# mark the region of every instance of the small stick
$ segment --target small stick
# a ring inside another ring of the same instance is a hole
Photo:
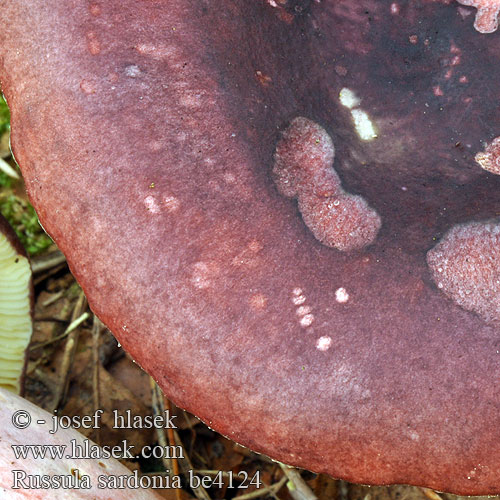
[[[95,314],[93,316],[92,339],[92,369],[93,375],[92,379],[93,391],[93,408],[95,413],[100,407],[100,394],[99,373],[100,369],[99,350],[100,333],[103,325],[102,324]],[[101,442],[100,429],[99,425],[95,430],[95,438],[98,445]]]
[[[65,256],[63,255],[61,251],[58,250],[53,252],[34,257],[31,262],[31,265],[33,274],[38,274],[42,272],[47,271],[57,266],[66,262]]]
[[[288,479],[287,485],[289,492],[291,496],[294,500],[318,500],[317,496],[313,492],[303,479],[299,472],[296,468],[285,465],[286,464],[278,463]]]
[[[47,307],[47,306],[52,304],[64,296],[65,290],[60,290],[60,291],[54,294],[43,302],[42,301],[42,306]]]
[[[50,277],[64,269],[68,267],[65,263],[60,265],[52,268],[45,272],[43,272],[35,276],[33,282],[34,286],[36,286],[48,279]]]
[[[63,323],[68,323],[67,319],[50,316],[49,315],[45,316],[41,315],[43,316],[35,316],[33,321],[40,322]]]
[[[8,176],[17,180],[21,179],[19,175],[13,167],[2,158],[0,158],[0,171],[2,171]]]
[[[36,345],[30,346],[30,351],[34,351],[40,347],[44,347],[60,340],[69,335],[76,327],[82,323],[89,317],[89,313],[85,312],[81,316],[71,323],[61,335],[57,335],[57,337],[53,337],[46,341]],[[49,321],[60,322],[62,323],[68,320],[54,318],[54,319]],[[35,318],[35,321],[48,321],[50,320],[44,319]]]
[[[150,380],[152,392],[152,400],[153,412],[155,416],[164,414],[165,409],[163,393],[154,379],[150,376]],[[170,459],[163,457],[161,457],[167,471],[170,476],[179,475],[179,465],[176,459]],[[167,441],[164,429],[162,428],[156,427],[157,436],[160,445],[164,448],[167,446]],[[174,429],[168,428],[169,439],[170,443],[175,444],[175,438]],[[182,500],[180,489],[176,489],[175,492],[176,496],[176,500]],[[169,405],[168,398],[167,401]]]
[[[69,387],[69,379],[70,369],[73,362],[76,349],[78,344],[79,332],[78,326],[89,316],[84,317],[87,306],[87,301],[83,291],[81,291],[74,308],[71,318],[71,322],[64,334],[69,334],[65,346],[59,378],[59,382],[52,407],[57,410],[64,404]]]
[[[154,379],[150,376],[150,382],[152,394],[152,405],[153,413],[155,417],[164,414],[165,409],[161,391]],[[166,449],[167,441],[164,429],[160,427],[156,427],[156,432],[159,444],[164,449]],[[173,474],[173,470],[171,460],[170,458],[162,457],[163,462],[167,472],[171,477]]]
[[[188,453],[183,453],[184,458],[179,459],[180,464],[182,468],[182,472],[186,475],[189,470],[193,471],[193,466],[187,454]],[[200,500],[211,500],[210,497],[204,488],[201,485],[192,489],[196,497]],[[176,430],[177,429],[171,429],[174,439],[174,443],[184,448],[184,446]],[[151,384],[154,385],[159,394],[162,395],[161,389],[159,387],[153,379],[151,379]]]
[[[64,334],[68,334],[72,332],[77,329],[77,327],[85,321],[90,316],[88,312],[84,312],[74,319],[72,315],[72,320],[71,322],[66,329],[64,333]],[[83,301],[82,305],[82,309],[87,306],[86,305],[86,300],[84,296],[83,296],[84,301]],[[83,295],[83,292],[81,292],[82,294]]]
[[[171,445],[175,445],[175,440],[174,429],[168,426],[167,430],[167,434],[168,440]],[[173,468],[173,474],[175,475],[179,475],[179,465],[177,460],[174,456],[171,460]],[[172,411],[172,406],[170,401],[167,397],[166,399],[166,403],[164,398],[161,399],[165,402],[166,409],[170,414]]]
[[[339,495],[339,500],[347,500],[348,496],[348,486],[346,481],[342,480],[338,480]]]
[[[441,496],[433,490],[425,487],[422,487],[420,488],[424,495],[430,500],[443,500]]]
[[[236,497],[239,500],[250,500],[261,497],[268,494],[276,498],[276,495],[279,491],[285,484],[288,480],[287,476],[285,475],[276,483],[272,485],[261,488],[249,493]]]
[[[78,327],[82,323],[89,318],[89,313],[85,312],[75,320],[70,323],[70,324],[63,333],[46,341],[36,345],[30,346],[29,350],[32,351],[37,349],[51,344],[59,340],[64,338]],[[35,321],[42,321],[63,322],[67,322],[67,320],[55,318],[47,319],[49,318],[35,318]]]

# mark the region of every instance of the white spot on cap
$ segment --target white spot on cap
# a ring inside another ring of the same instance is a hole
[[[301,306],[299,307],[298,307],[296,312],[298,316],[303,316],[308,314],[311,312],[311,308],[308,306]]]
[[[343,88],[339,93],[339,97],[341,104],[351,110],[352,117],[356,131],[361,139],[365,141],[370,141],[374,139],[378,136],[374,126],[367,113],[361,109],[357,108],[360,105],[361,101],[353,91],[347,88]]]
[[[139,53],[153,58],[158,60],[163,59],[169,58],[171,61],[175,61],[178,56],[176,48],[172,46],[166,45],[158,45],[158,43],[148,42],[138,44],[135,48]]]
[[[164,200],[163,200],[166,210],[171,213],[175,212],[179,209],[180,203],[180,202],[176,197],[170,196],[165,196]]]
[[[306,299],[307,298],[303,295],[298,295],[300,296],[294,296],[292,299],[292,303],[293,301],[294,305],[300,305],[304,303]]]
[[[305,328],[309,327],[313,323],[314,319],[314,315],[312,313],[312,308],[307,305],[303,305],[306,301],[306,297],[301,288],[297,287],[292,290],[292,303],[296,306],[298,306],[296,310],[296,315],[298,316],[300,325]]]
[[[268,300],[266,296],[260,293],[251,296],[249,301],[252,308],[256,310],[261,310],[265,309]]]
[[[254,253],[258,253],[259,252],[263,249],[264,245],[259,240],[253,239],[248,244],[248,249]]]
[[[292,294],[292,303],[297,306],[303,305],[306,300],[306,298],[304,294],[302,289],[297,287],[293,289]]]
[[[209,288],[212,284],[212,278],[216,277],[219,273],[219,269],[217,264],[213,262],[204,262],[200,261],[193,264],[192,268],[191,277],[191,282],[193,286],[199,289],[204,289]]]
[[[140,68],[136,65],[130,65],[125,68],[125,74],[130,77],[133,78],[134,78],[138,77],[141,73],[141,72]]]
[[[159,213],[160,210],[157,202],[154,196],[150,195],[146,197],[144,201],[144,205],[145,205],[147,210],[154,214]]]
[[[91,31],[87,33],[87,44],[89,52],[93,55],[97,55],[101,52],[101,48],[100,43],[95,32]]]
[[[224,173],[223,178],[226,183],[230,184],[234,184],[236,181],[236,177],[231,173]]]
[[[361,139],[365,141],[370,141],[378,137],[377,133],[374,126],[367,113],[360,109],[353,109],[351,113],[354,123],[356,131]]]
[[[346,303],[349,299],[349,295],[346,290],[345,288],[341,287],[342,288],[338,288],[335,293],[336,301],[339,303]]]
[[[312,314],[307,314],[300,319],[300,323],[302,327],[310,327],[314,320],[314,315]]]
[[[412,430],[409,431],[409,436],[412,440],[417,441],[421,438],[420,437],[418,433]]]
[[[332,341],[331,337],[327,336],[323,336],[316,340],[316,348],[321,351],[326,351],[331,347]]]
[[[351,109],[359,105],[361,101],[360,100],[353,91],[347,88],[343,88],[339,93],[339,97],[341,104],[349,109]]]
[[[93,94],[97,91],[94,84],[90,81],[86,79],[85,79],[80,82],[80,88],[83,93],[88,95]]]

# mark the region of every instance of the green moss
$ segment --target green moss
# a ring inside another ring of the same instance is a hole
[[[3,172],[1,170],[0,173],[0,188],[8,188],[12,187],[14,180]]]
[[[19,238],[29,255],[34,255],[48,248],[52,243],[51,239],[48,237],[39,224],[38,218],[32,206],[26,201],[13,194],[12,189],[18,181],[8,176],[3,172],[0,171],[0,212],[8,221],[14,229]],[[10,132],[10,113],[4,98],[0,95],[0,138]]]
[[[1,94],[0,95],[0,139],[3,139],[4,135],[9,133],[10,128],[10,113],[6,103]],[[0,171],[0,187],[11,187],[13,183],[13,179],[8,176],[3,172]]]
[[[52,243],[51,239],[45,233],[38,222],[38,218],[32,206],[27,202],[19,198],[13,194],[7,194],[0,197],[0,211],[12,226],[29,255],[34,255],[48,248]]]
[[[1,136],[10,129],[10,114],[9,109],[3,97],[4,96],[0,96],[0,136]]]

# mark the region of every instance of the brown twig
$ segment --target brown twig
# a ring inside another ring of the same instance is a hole
[[[168,440],[170,445],[174,445],[175,447],[175,440],[174,429],[168,426],[167,430],[167,434]],[[171,460],[172,464],[173,472],[174,475],[179,475],[179,465],[177,460],[174,456]],[[163,399],[166,408],[169,413],[172,413],[172,405],[169,399],[167,398],[168,399]]]
[[[34,286],[36,286],[48,279],[52,275],[56,274],[63,269],[66,268],[66,264],[61,264],[61,265],[54,267],[53,267],[47,271],[39,274],[40,275],[36,275],[33,281]]]
[[[152,394],[152,406],[154,417],[163,415],[165,410],[164,406],[163,395],[160,388],[152,377],[150,377],[150,381]],[[156,432],[159,444],[162,448],[166,449],[167,441],[165,433],[163,427],[156,427]],[[171,460],[170,458],[162,457],[163,462],[166,470],[172,477],[173,471]]]
[[[238,500],[249,500],[261,497],[265,495],[270,495],[277,499],[276,495],[283,486],[287,483],[288,479],[286,475],[285,475],[276,483],[256,490],[252,492],[247,493],[237,497]]]
[[[33,274],[38,274],[43,272],[48,271],[66,262],[65,256],[63,255],[61,251],[57,250],[56,251],[34,257],[31,261],[31,265]]]
[[[433,490],[425,487],[422,487],[420,488],[424,495],[430,500],[443,500],[441,496]]]
[[[318,500],[317,496],[313,492],[301,476],[300,473],[296,468],[280,463],[280,466],[286,476],[288,480],[287,485],[290,495],[294,500]]]
[[[66,332],[70,332],[66,342],[59,374],[59,382],[52,406],[53,410],[60,408],[65,402],[69,386],[69,378],[70,370],[78,343],[79,335],[79,330],[77,322],[84,313],[87,307],[87,301],[83,291],[81,291],[74,308],[71,318],[71,322],[66,331]]]
[[[42,306],[45,307],[52,304],[64,296],[65,290],[60,290],[60,291],[50,296],[49,298],[42,302]]]
[[[44,315],[46,316],[41,315],[39,316],[35,316],[33,321],[42,322],[63,323],[67,323],[68,321],[67,319],[55,317],[56,316]]]
[[[188,474],[188,471],[193,470],[192,464],[187,454],[183,453],[183,458],[179,458],[179,464],[181,468],[184,475]],[[200,500],[211,500],[210,497],[204,488],[201,485],[192,489],[196,497]],[[151,377],[151,382],[153,390],[153,398],[158,398],[158,395],[162,395],[160,399],[163,398],[163,394],[161,390],[154,380]],[[171,429],[173,437],[173,441],[176,445],[181,446],[184,450],[184,446],[176,430],[177,429]],[[155,409],[154,399],[153,401],[153,409]],[[162,443],[159,438],[160,446]],[[158,405],[156,410],[158,412]],[[162,438],[165,438],[164,434]]]
[[[34,345],[30,346],[29,350],[32,351],[51,344],[68,336],[72,332],[77,329],[79,325],[85,321],[90,315],[86,312],[80,315],[80,316],[70,323],[66,329],[63,333],[44,342]],[[67,322],[67,320],[62,319],[58,320],[54,319],[55,322]],[[41,320],[37,319],[37,321],[45,321]]]
[[[197,487],[192,489],[195,495],[199,500],[210,500],[210,497],[206,491],[202,486]],[[193,466],[187,454],[186,454],[183,460],[179,461],[181,466],[184,474],[187,474],[189,470],[193,470]],[[183,446],[183,444],[180,437],[175,429],[173,429],[176,444]]]
[[[99,349],[100,334],[103,325],[94,313],[93,319],[92,336],[92,374],[93,396],[93,408],[95,413],[100,407],[100,395],[99,372],[100,368]],[[98,426],[95,430],[95,439],[98,445],[101,442],[100,427]]]
[[[14,167],[13,167],[7,162],[2,158],[0,158],[0,171],[4,172],[6,175],[14,179],[19,180],[20,176],[17,172]]]
[[[153,378],[150,376],[150,380],[152,392],[152,405],[154,416],[163,415],[165,411],[164,398],[163,393]],[[166,469],[166,472],[171,476],[179,476],[179,468],[176,458],[167,458],[162,456],[162,460]],[[167,439],[165,433],[164,428],[160,427],[156,427],[156,431],[159,443],[162,448],[167,449]],[[181,491],[175,488],[176,500],[182,500]],[[172,440],[169,439],[171,443],[175,443],[175,438],[172,433]],[[170,431],[174,430],[169,427],[167,430],[170,439]]]
[[[339,493],[338,496],[339,500],[347,500],[348,496],[348,486],[346,481],[342,480],[338,480],[338,489]]]

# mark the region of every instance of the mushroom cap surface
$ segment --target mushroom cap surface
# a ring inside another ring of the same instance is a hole
[[[386,1],[230,0],[123,1],[9,0],[1,7],[4,27],[0,33],[0,84],[12,111],[12,147],[43,226],[65,254],[92,307],[134,359],[156,379],[169,398],[237,442],[282,461],[352,481],[373,484],[410,483],[462,494],[500,494],[500,338],[497,320],[487,304],[465,309],[456,299],[473,287],[493,282],[491,294],[478,294],[479,302],[495,295],[496,247],[483,267],[480,253],[474,262],[485,281],[478,283],[465,273],[438,286],[439,260],[455,254],[453,241],[428,261],[427,254],[455,225],[492,220],[500,211],[500,178],[481,168],[473,158],[500,133],[500,114],[495,106],[500,92],[500,35],[479,33],[473,26],[474,9],[443,0]],[[349,240],[356,220],[366,229],[354,242]],[[464,243],[477,250],[481,230]],[[338,206],[342,211],[332,232],[329,222]],[[293,178],[294,189],[284,187]]]

